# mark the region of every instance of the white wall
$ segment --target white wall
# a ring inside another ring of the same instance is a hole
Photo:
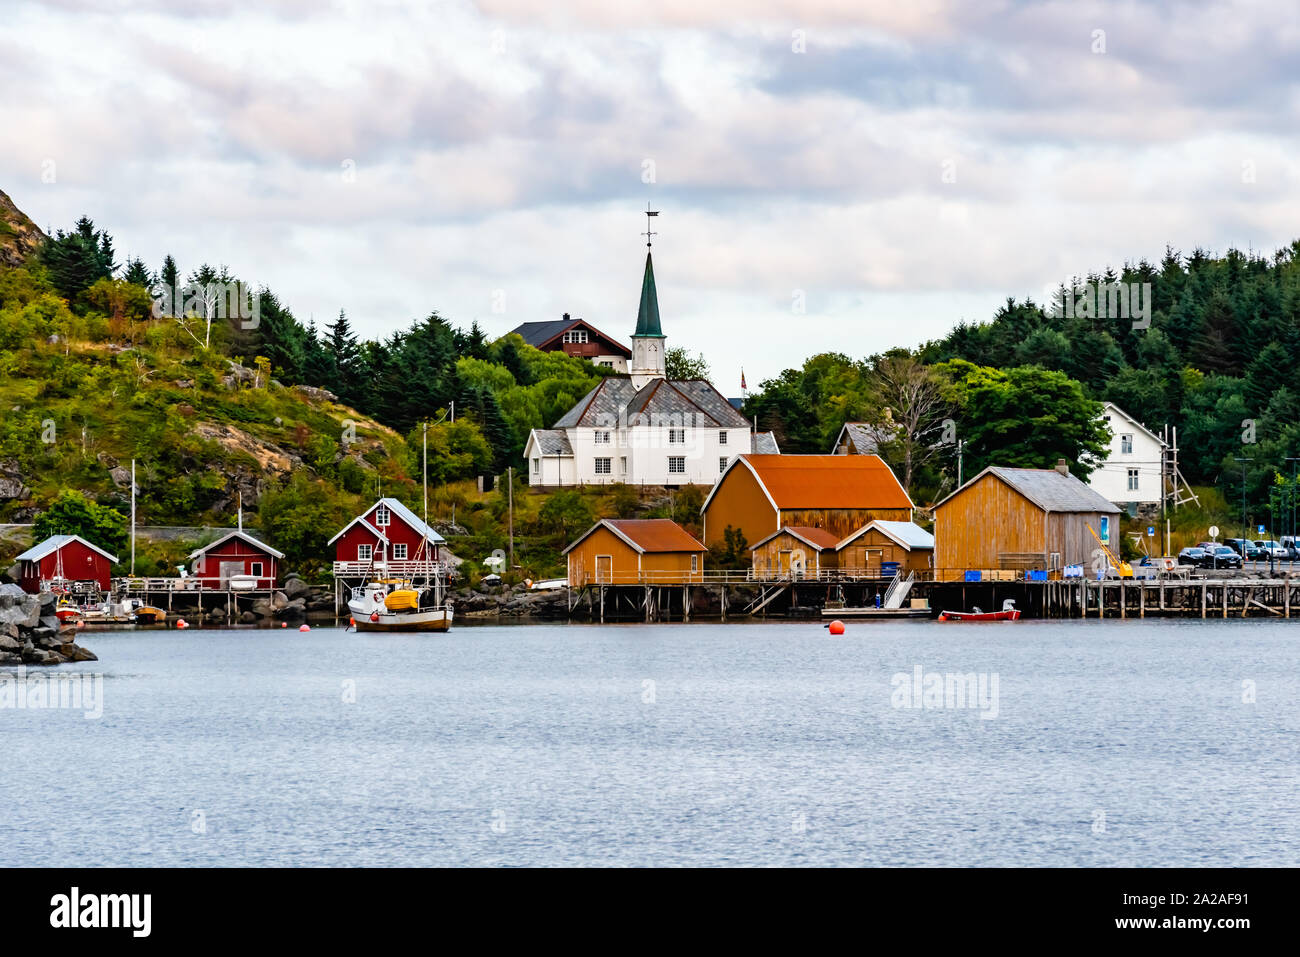
[[[1107,456],[1089,476],[1089,485],[1109,501],[1119,503],[1135,502],[1145,504],[1160,503],[1162,494],[1161,479],[1162,447],[1159,441],[1146,434],[1112,406],[1107,406],[1105,414],[1111,417],[1108,424],[1113,434]],[[1132,468],[1138,471],[1138,488],[1135,492],[1128,488],[1128,473]],[[1132,451],[1127,453],[1121,451],[1125,434],[1132,437]]]
[[[532,471],[533,443],[529,447],[529,485],[611,484],[620,482],[637,485],[674,485],[695,484],[712,486],[722,472],[721,460],[749,451],[750,435],[746,428],[725,429],[684,427],[684,442],[670,442],[671,427],[639,426],[626,429],[575,428],[566,430],[575,455],[571,458],[542,457],[540,474]],[[685,473],[669,473],[669,457],[684,458]],[[597,457],[610,459],[610,474],[596,473]],[[610,443],[596,442],[596,432],[609,432]],[[725,443],[720,439],[723,432],[728,436]],[[621,459],[626,459],[626,472],[622,467]]]

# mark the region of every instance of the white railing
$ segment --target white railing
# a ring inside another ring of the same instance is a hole
[[[390,560],[386,562],[356,561],[337,561],[333,563],[332,572],[335,577],[351,578],[370,577],[397,578],[422,578],[428,576],[447,576],[449,566],[446,562],[418,560]]]

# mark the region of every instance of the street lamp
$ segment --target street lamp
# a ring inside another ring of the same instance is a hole
[[[1247,554],[1247,542],[1250,541],[1246,519],[1246,479],[1247,463],[1255,461],[1253,457],[1234,457],[1234,460],[1242,464],[1242,527],[1243,531],[1242,550],[1243,569]]]

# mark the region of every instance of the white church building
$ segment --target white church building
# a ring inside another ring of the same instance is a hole
[[[753,434],[748,420],[706,380],[670,380],[666,378],[665,337],[661,328],[651,255],[648,251],[628,376],[607,376],[549,429],[533,429],[524,448],[530,486],[555,487],[618,483],[673,486],[689,484],[713,485],[733,457],[742,453],[779,451],[770,433]]]

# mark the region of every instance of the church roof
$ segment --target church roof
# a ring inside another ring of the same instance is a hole
[[[628,377],[611,376],[606,378],[555,423],[554,430],[578,427],[615,427],[625,422],[629,426],[672,425],[748,429],[748,420],[731,406],[711,384],[703,380],[675,380],[655,379],[637,391]]]
[[[663,338],[660,321],[657,293],[653,271],[651,255],[648,251],[646,262],[637,323],[634,337],[654,337]]]

